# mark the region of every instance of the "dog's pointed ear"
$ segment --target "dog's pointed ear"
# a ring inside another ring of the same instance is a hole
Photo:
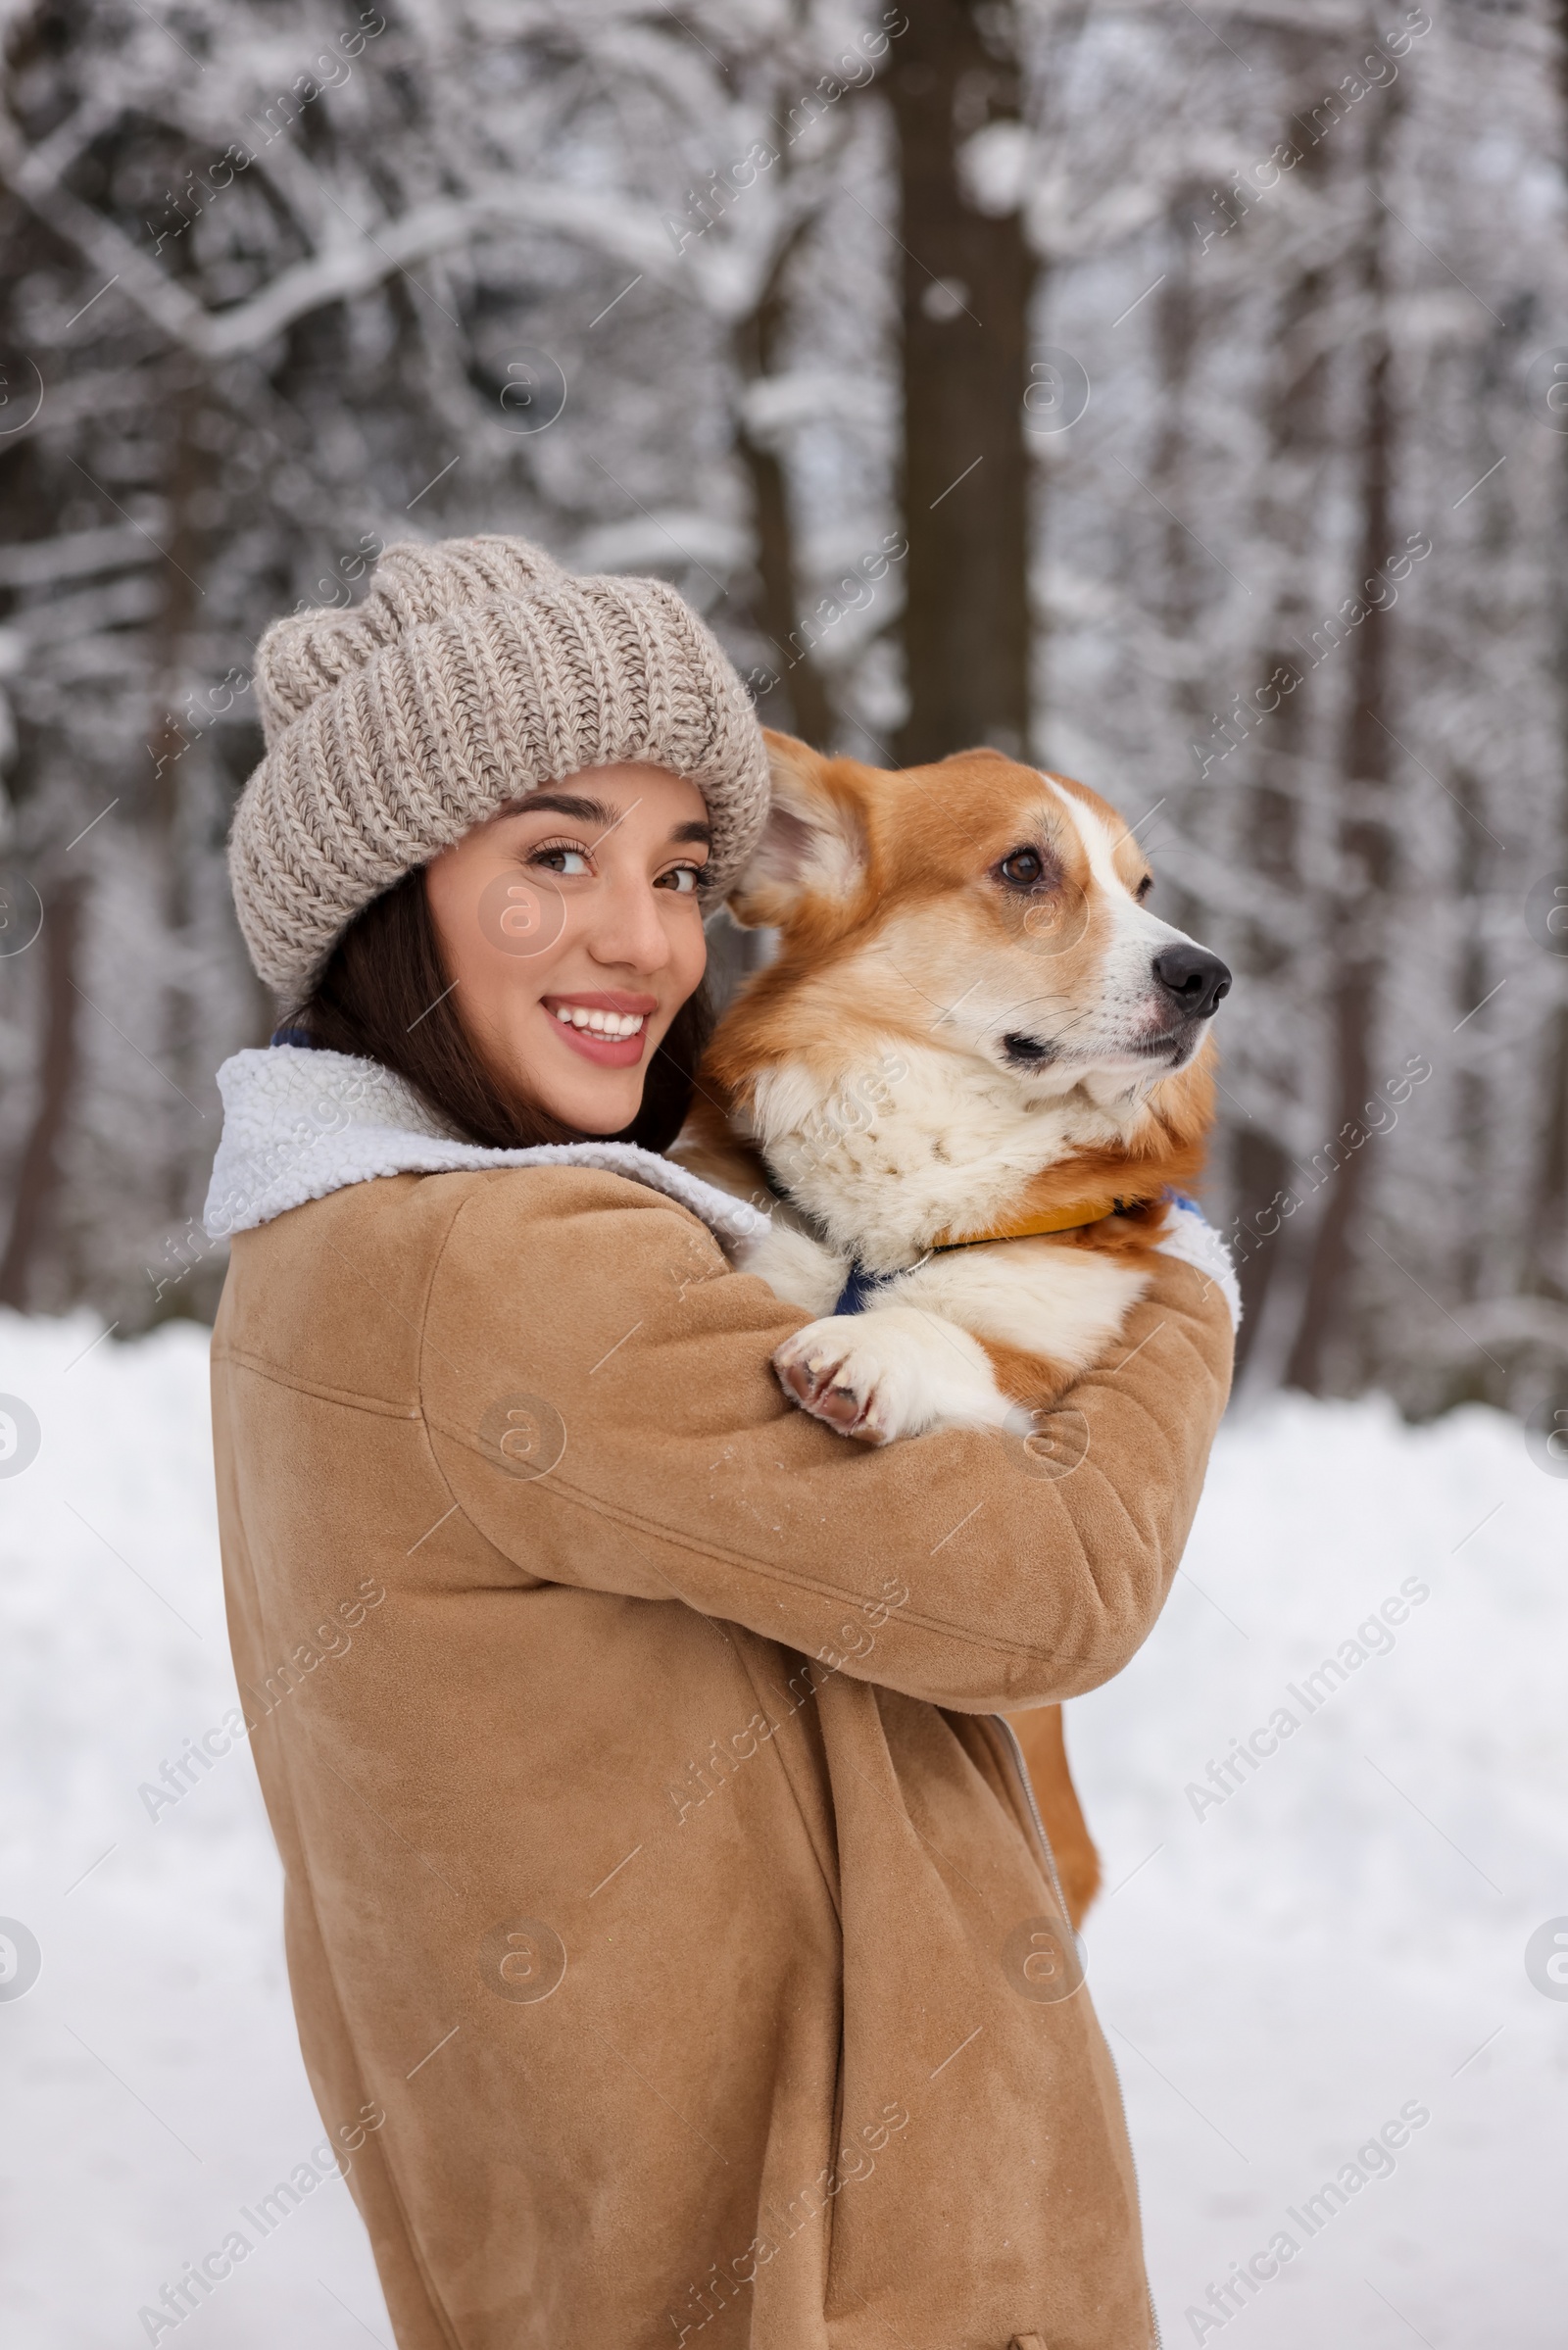
[[[786,927],[808,902],[829,906],[846,906],[858,893],[867,870],[867,850],[861,806],[852,786],[853,762],[826,759],[796,738],[764,728],[769,759],[771,793],[770,811],[760,843],[727,899],[729,911],[740,927]]]

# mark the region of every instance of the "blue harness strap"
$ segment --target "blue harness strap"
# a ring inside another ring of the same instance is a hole
[[[847,1279],[833,1311],[835,1316],[857,1314],[863,1311],[869,1298],[892,1276],[880,1276],[866,1271],[858,1259],[852,1261]]]

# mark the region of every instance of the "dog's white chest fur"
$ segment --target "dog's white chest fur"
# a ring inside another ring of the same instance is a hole
[[[771,1072],[759,1087],[751,1122],[755,1135],[817,1228],[813,1232],[781,1210],[767,1236],[742,1245],[735,1261],[817,1318],[784,1344],[773,1358],[781,1379],[803,1404],[863,1441],[886,1442],[943,1425],[997,1426],[1027,1433],[1035,1414],[1003,1392],[982,1340],[1040,1359],[1043,1389],[1089,1366],[1113,1341],[1148,1282],[1143,1270],[1050,1238],[1011,1240],[932,1251],[931,1242],[946,1226],[985,1223],[1016,1193],[1019,1179],[1072,1147],[1122,1139],[1116,1115],[1089,1102],[1054,1103],[1024,1117],[991,1089],[979,1100],[939,1054],[915,1069],[889,1054],[875,1072],[850,1083],[825,1107],[791,1071]],[[867,1291],[861,1312],[835,1316],[834,1308],[855,1261],[891,1270]]]
[[[1145,1087],[1126,1087],[1102,1102],[1081,1086],[1054,1094],[1044,1082],[1036,1099],[1020,1098],[1016,1084],[955,1054],[904,1045],[853,1071],[827,1097],[813,1072],[789,1064],[760,1075],[745,1124],[795,1200],[808,1210],[833,1246],[879,1271],[911,1264],[948,1226],[974,1228],[996,1220],[1029,1175],[1083,1151],[1121,1148],[1145,1115]]]
[[[872,1287],[860,1313],[833,1314],[853,1260],[778,1218],[768,1236],[739,1246],[739,1268],[760,1274],[778,1295],[817,1316],[777,1349],[774,1366],[799,1400],[865,1441],[884,1443],[944,1425],[994,1426],[1028,1434],[1036,1414],[1002,1392],[981,1339],[1036,1355],[1058,1371],[1080,1372],[1104,1351],[1148,1284],[1144,1271],[1046,1239],[1013,1240],[941,1251]]]

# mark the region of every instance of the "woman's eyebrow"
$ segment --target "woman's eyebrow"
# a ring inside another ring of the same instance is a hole
[[[529,815],[534,808],[558,815],[575,815],[579,825],[599,825],[606,833],[624,818],[626,808],[611,808],[600,799],[582,799],[574,792],[530,792],[513,810],[513,815]],[[712,827],[698,817],[683,825],[671,825],[670,834],[671,841],[701,841],[712,850]]]
[[[599,828],[603,834],[618,826],[627,811],[615,809],[604,803],[589,797],[561,793],[534,792],[519,801],[510,812],[519,814],[533,811],[558,813]],[[690,820],[671,828],[669,838],[672,843],[700,843],[711,847],[712,831],[710,824],[703,820]]]
[[[566,794],[533,792],[517,802],[511,812],[523,813],[537,810],[555,812],[608,829],[621,821],[620,812],[595,799]]]

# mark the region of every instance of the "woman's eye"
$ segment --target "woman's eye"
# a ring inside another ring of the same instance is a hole
[[[543,847],[532,854],[530,862],[543,865],[563,875],[581,875],[591,873],[591,868],[585,851],[560,843]]]
[[[664,887],[678,894],[695,895],[701,889],[703,868],[695,865],[683,865],[671,869],[660,877],[656,886]]]
[[[1016,849],[1002,861],[1000,868],[1002,876],[1014,887],[1029,888],[1036,887],[1045,874],[1044,862],[1038,851],[1028,846]]]

